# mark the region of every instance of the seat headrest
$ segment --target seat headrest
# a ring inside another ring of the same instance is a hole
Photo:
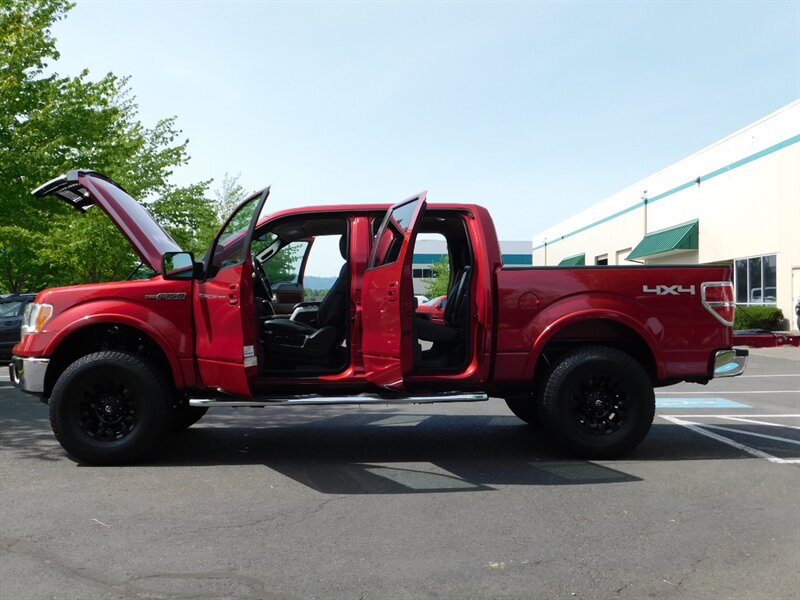
[[[339,246],[340,253],[343,259],[348,260],[347,249],[347,236],[348,235],[344,234],[340,237]]]

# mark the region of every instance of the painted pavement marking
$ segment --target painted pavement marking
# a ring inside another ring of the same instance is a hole
[[[377,426],[391,427],[406,426],[417,426],[431,417],[427,415],[393,415],[393,416],[370,422],[370,425]]]
[[[743,375],[739,375],[735,378],[763,378],[786,377],[800,377],[800,372],[795,374],[763,374]]]
[[[744,414],[740,415],[734,414],[676,414],[671,416],[680,418],[684,417],[695,418],[800,418],[800,414]]]
[[[735,391],[713,392],[704,391],[696,392],[687,391],[665,392],[658,392],[658,395],[707,395],[711,393],[722,393],[726,395],[733,394],[800,394],[800,390],[765,390],[761,391]]]
[[[777,427],[800,430],[800,427],[789,425],[779,424],[763,421],[746,418],[739,416],[722,416],[721,418],[738,422],[749,423],[767,426]]]
[[[713,429],[718,431],[722,431],[730,433],[756,437],[797,445],[800,445],[800,441],[796,440],[763,434],[758,433],[745,430],[739,430],[712,424],[702,424],[701,426],[708,429]]]
[[[764,459],[775,464],[800,464],[800,458],[780,458],[727,437],[720,435],[709,430],[711,428],[728,432],[733,432],[739,435],[748,435],[797,444],[796,440],[790,440],[753,432],[741,431],[710,424],[703,424],[681,418],[687,416],[694,419],[714,417],[731,419],[732,415],[660,415],[660,417],[672,423],[686,428],[698,434],[715,440],[740,450],[755,457]],[[752,416],[775,418],[800,418],[800,414],[785,414],[781,415],[749,415]],[[789,427],[795,429],[794,426],[774,425],[780,427]],[[748,415],[740,415],[744,418]]]
[[[674,398],[660,398],[656,399],[656,408],[750,408],[750,405],[733,401],[722,397],[698,398],[685,398],[678,397]]]

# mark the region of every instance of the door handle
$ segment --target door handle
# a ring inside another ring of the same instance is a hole
[[[238,284],[230,284],[228,290],[229,290],[228,295],[228,299],[229,305],[234,305],[238,304],[239,298],[238,288],[239,288]]]
[[[386,302],[397,302],[399,298],[398,282],[394,281],[389,282],[386,297]]]

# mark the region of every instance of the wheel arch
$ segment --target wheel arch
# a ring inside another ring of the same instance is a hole
[[[49,354],[50,360],[44,383],[44,398],[49,397],[56,382],[65,369],[76,360],[99,350],[120,350],[144,357],[164,375],[166,381],[178,389],[184,387],[185,381],[178,359],[164,339],[155,331],[145,331],[145,328],[117,319],[99,317],[65,331],[50,345],[54,348]]]
[[[600,312],[588,311],[583,314],[574,314],[557,321],[545,329],[535,341],[526,371],[531,374],[534,382],[543,381],[552,364],[564,353],[578,347],[590,345],[603,345],[615,348],[628,354],[641,365],[654,384],[664,376],[664,367],[654,339],[634,321],[622,314],[606,311]]]

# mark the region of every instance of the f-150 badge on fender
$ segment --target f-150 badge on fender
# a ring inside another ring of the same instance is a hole
[[[184,300],[186,297],[186,293],[160,293],[158,294],[145,295],[145,299],[150,300]]]
[[[651,288],[646,285],[643,286],[643,292],[655,294],[659,296],[686,294],[695,295],[695,285],[684,287],[678,284],[676,285],[657,285]]]

